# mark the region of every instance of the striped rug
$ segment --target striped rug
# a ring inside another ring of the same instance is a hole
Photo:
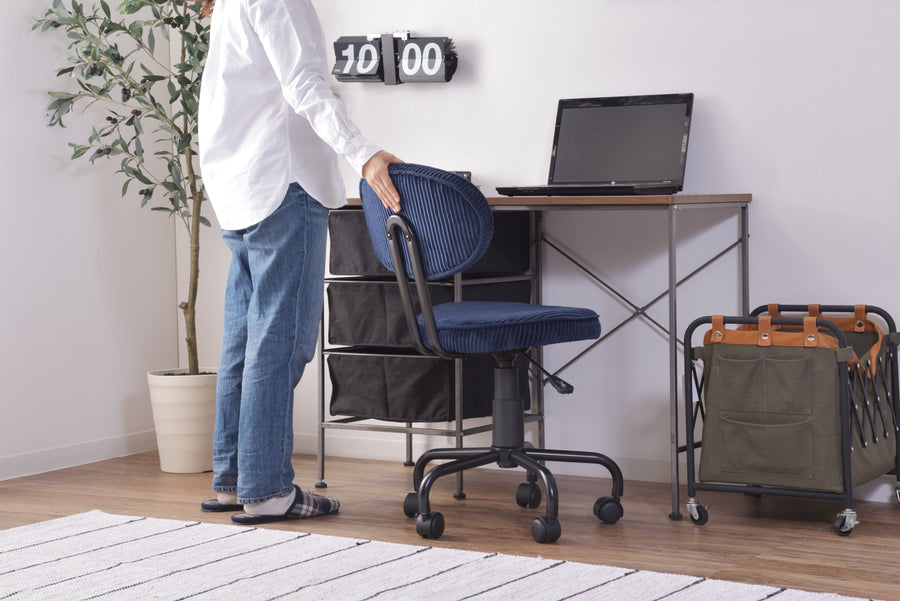
[[[53,601],[102,600],[291,600],[310,599],[334,601],[381,600],[443,601],[448,600],[511,601],[537,600],[684,601],[852,601],[849,597],[605,566],[309,534],[288,531],[127,516],[94,511],[0,532],[0,599]]]

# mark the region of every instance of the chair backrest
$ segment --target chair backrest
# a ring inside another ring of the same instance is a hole
[[[401,199],[401,210],[399,214],[411,226],[417,239],[427,280],[442,279],[465,270],[477,262],[488,248],[493,234],[493,219],[490,207],[483,194],[470,182],[456,174],[421,165],[402,163],[389,166],[389,172]],[[380,262],[395,272],[386,231],[387,221],[394,214],[384,207],[372,189],[363,178],[360,184],[360,194],[374,251]],[[405,255],[405,274],[412,278],[413,274],[409,256]]]

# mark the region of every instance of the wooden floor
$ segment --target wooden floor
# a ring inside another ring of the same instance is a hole
[[[667,518],[672,506],[668,484],[625,482],[624,517],[614,525],[603,524],[592,515],[593,500],[609,493],[609,480],[574,477],[559,477],[561,539],[547,546],[532,541],[530,520],[542,510],[518,508],[513,499],[523,473],[515,470],[476,470],[465,475],[466,501],[453,500],[453,478],[438,482],[432,490],[432,509],[444,513],[446,530],[442,538],[427,542],[415,533],[414,520],[404,517],[401,503],[411,487],[411,469],[398,463],[333,458],[326,465],[327,492],[342,500],[340,513],[312,520],[271,524],[266,527],[397,542],[551,558],[685,574],[893,601],[900,601],[900,503],[857,502],[856,506],[861,522],[847,538],[835,535],[831,524],[840,507],[827,501],[769,497],[759,498],[730,493],[703,493],[699,500],[709,506],[709,522],[703,526]],[[169,474],[159,471],[156,453],[148,453],[17,479],[0,482],[0,528],[8,528],[96,509],[112,513],[230,524],[229,515],[201,513],[198,503],[210,497],[210,474]],[[294,456],[298,484],[309,487],[315,480],[315,457]]]

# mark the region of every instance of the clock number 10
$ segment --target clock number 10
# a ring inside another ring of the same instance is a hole
[[[365,43],[360,47],[358,57],[355,56],[355,45],[351,43],[347,45],[341,53],[345,60],[342,74],[349,74],[353,73],[364,75],[375,73],[379,67],[380,61],[380,49],[371,43]]]

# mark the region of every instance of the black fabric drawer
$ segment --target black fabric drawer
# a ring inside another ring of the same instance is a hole
[[[329,214],[329,227],[330,249],[329,270],[332,275],[366,275],[370,276],[393,275],[377,259],[372,249],[364,214],[362,209],[348,209],[332,210]],[[483,257],[473,267],[466,271],[465,275],[506,275],[527,273],[530,266],[530,218],[527,212],[502,212],[494,214],[494,236],[491,244]]]
[[[375,282],[340,281],[329,283],[327,287],[328,317],[328,343],[335,345],[383,346],[413,346],[402,308],[398,286],[395,281]],[[531,281],[520,281],[485,284],[463,285],[462,290],[462,300],[531,302]],[[454,300],[452,286],[435,284],[430,286],[432,303],[436,305]],[[418,307],[414,290],[410,290],[418,313]]]
[[[391,421],[432,422],[451,421],[455,419],[455,394],[454,361],[418,355],[415,351],[386,355],[363,351],[330,353],[327,359],[332,386],[330,409],[331,414],[379,419]],[[463,360],[463,418],[490,416],[492,411],[494,361],[488,357]],[[530,406],[527,361],[519,360],[519,389],[525,408]]]

